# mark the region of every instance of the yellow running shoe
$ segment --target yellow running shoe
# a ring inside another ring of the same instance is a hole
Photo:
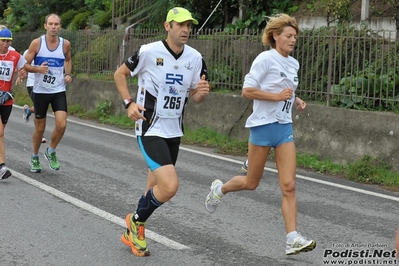
[[[126,234],[129,238],[129,242],[131,243],[132,252],[136,255],[141,257],[150,255],[146,241],[145,234],[145,223],[136,221],[135,223],[133,220],[134,214],[129,213],[126,217],[126,221],[127,229],[122,236],[121,239],[124,244],[126,242],[122,240],[123,236],[124,239]]]
[[[126,229],[122,235],[121,236],[121,240],[126,246],[131,247],[133,246],[129,239],[130,231],[127,227]]]

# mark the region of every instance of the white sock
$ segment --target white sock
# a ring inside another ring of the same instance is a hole
[[[297,235],[298,234],[297,231],[293,231],[289,233],[286,235],[286,242],[289,244],[293,243],[295,238]]]
[[[224,195],[221,190],[221,187],[223,186],[219,186],[216,190],[215,192],[221,199]]]

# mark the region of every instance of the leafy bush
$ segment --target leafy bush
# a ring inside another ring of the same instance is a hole
[[[366,154],[361,160],[355,162],[349,166],[346,172],[348,179],[360,182],[376,184],[382,184],[383,182],[381,173],[391,170],[392,166],[384,162],[378,157],[374,158]]]
[[[95,23],[102,29],[106,28],[111,27],[112,13],[111,11],[97,11],[95,15]]]
[[[368,108],[388,106],[391,102],[392,99],[399,103],[399,91],[395,90],[395,87],[399,87],[399,79],[393,80],[394,74],[389,75],[387,74],[382,75],[374,74],[366,70],[358,72],[357,74],[342,78],[339,84],[332,85],[331,90],[331,94],[334,96],[333,101],[339,107],[362,109],[361,107]],[[390,95],[386,99],[378,100],[385,96],[382,95]]]
[[[104,102],[97,104],[96,109],[96,113],[100,121],[107,118],[108,117],[113,113],[113,107],[112,102],[110,99],[106,99]]]
[[[110,60],[111,56],[117,54],[119,49],[120,42],[115,35],[99,35],[99,37],[89,41],[90,50],[84,50],[77,52],[73,58],[73,68],[75,71],[78,70],[83,73],[91,69],[94,69],[102,71],[113,70],[115,69],[115,62],[112,60]]]
[[[68,115],[79,115],[85,113],[85,111],[83,107],[81,105],[77,104],[75,105],[69,105],[68,108]]]
[[[61,15],[61,20],[63,27],[63,28],[67,28],[69,25],[73,20],[76,15],[79,14],[79,11],[75,10],[70,10]]]
[[[85,11],[87,12],[77,14],[72,21],[70,25],[70,29],[74,30],[85,29],[86,25],[87,27],[87,22],[91,14],[91,12],[89,11]]]

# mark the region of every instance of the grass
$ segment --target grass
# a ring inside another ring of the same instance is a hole
[[[335,163],[330,160],[322,160],[316,155],[297,153],[297,166],[315,172],[355,181],[361,183],[378,185],[393,191],[399,191],[399,172],[392,170],[392,166],[385,163],[377,157],[373,157],[366,155],[359,160],[345,165]],[[247,141],[236,140],[223,135],[219,134],[214,130],[207,128],[200,128],[196,130],[192,130],[185,128],[184,136],[182,138],[182,143],[184,144],[205,147],[214,148],[217,153],[225,155],[242,156],[247,156]],[[87,112],[79,105],[68,106],[69,115],[73,115],[85,119],[90,119],[100,121],[101,123],[113,125],[126,129],[134,129],[135,122],[131,120],[125,115],[111,115],[112,111],[112,106],[111,101],[107,100],[97,105],[95,110]],[[23,106],[25,104],[31,105],[32,103],[26,91],[18,93],[15,98],[18,99],[15,104]],[[273,149],[268,159],[273,160],[274,156]]]
[[[32,107],[33,103],[31,99],[26,90],[22,92],[18,91],[14,91],[14,104],[22,106],[26,104]]]
[[[221,154],[239,156],[246,156],[248,146],[247,141],[243,141],[235,140],[217,133],[217,132],[211,129],[205,128],[200,128],[196,130],[192,130],[185,128],[184,137],[183,135],[182,142],[183,144],[200,146],[205,147],[216,148],[217,153]]]
[[[113,77],[114,72],[113,71],[111,72],[107,71],[109,72],[95,73],[90,74],[84,73],[80,73],[75,76],[76,78],[85,79],[90,79],[104,81],[109,81],[114,82],[114,75]],[[137,77],[130,77],[130,75],[127,79],[128,84],[137,84]]]
[[[105,118],[100,121],[105,124],[109,124],[117,126],[121,128],[128,129],[134,129],[135,124],[136,123],[127,117],[128,116],[122,115],[117,116],[114,116]]]

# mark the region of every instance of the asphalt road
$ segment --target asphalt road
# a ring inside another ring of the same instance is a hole
[[[204,207],[204,200],[215,177],[225,181],[233,176],[239,174],[243,158],[221,156],[206,150],[185,146],[181,147],[177,169],[180,179],[180,189],[173,199],[154,212],[147,223],[147,235],[151,256],[143,258],[136,257],[119,239],[124,229],[124,218],[128,212],[132,212],[145,186],[147,169],[132,131],[119,129],[70,117],[65,135],[56,152],[62,169],[56,173],[49,168],[43,154],[48,144],[42,144],[41,151],[42,173],[31,173],[28,164],[31,152],[31,137],[34,122],[24,123],[21,108],[15,106],[5,132],[6,162],[14,175],[8,179],[0,181],[0,266],[41,265],[94,265],[98,266],[119,265],[282,265],[332,265],[334,260],[342,260],[341,265],[378,265],[387,262],[395,266],[393,246],[394,233],[399,225],[399,193],[389,192],[373,186],[361,185],[341,179],[298,170],[297,188],[298,206],[298,229],[304,236],[317,240],[317,246],[314,251],[294,256],[285,256],[285,233],[280,209],[281,197],[276,171],[267,167],[260,185],[255,191],[246,191],[225,195],[215,214],[209,214]],[[55,122],[50,113],[45,137],[49,139]]]

